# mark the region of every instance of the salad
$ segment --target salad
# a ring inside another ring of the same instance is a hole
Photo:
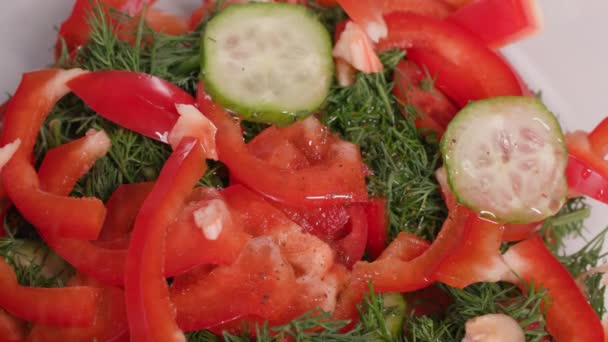
[[[59,27],[53,67],[24,73],[16,92],[1,106],[0,165],[0,197],[4,227],[0,243],[0,340],[24,341],[606,341],[602,317],[605,313],[602,252],[606,231],[591,237],[578,253],[563,254],[564,238],[585,233],[583,225],[590,212],[586,196],[608,204],[608,118],[590,132],[565,132],[552,112],[496,50],[537,32],[542,24],[534,0],[370,0],[204,1],[188,20],[156,9],[154,0],[75,0],[71,13]]]

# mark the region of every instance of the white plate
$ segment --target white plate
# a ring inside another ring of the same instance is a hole
[[[608,85],[608,46],[605,42],[608,31],[608,21],[604,19],[608,10],[608,0],[573,1],[569,0],[540,0],[545,19],[545,28],[539,35],[504,50],[505,55],[510,59],[533,89],[542,90],[544,101],[558,116],[567,130],[582,129],[589,130],[608,113]],[[55,0],[49,1],[31,0],[9,1],[0,1],[0,20],[3,24],[0,40],[2,60],[0,67],[0,91],[10,94],[15,88],[22,72],[43,67],[53,59],[52,48],[56,38],[56,27],[67,15],[74,0]],[[590,236],[604,228],[608,223],[608,207],[595,204],[592,217],[587,224]],[[161,6],[182,13],[188,13],[199,4],[201,0],[160,0]],[[570,242],[567,249],[574,250],[584,242],[580,239]]]

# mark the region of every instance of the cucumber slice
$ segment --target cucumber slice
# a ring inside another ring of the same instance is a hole
[[[309,115],[321,106],[327,96],[333,75],[333,67],[331,38],[328,32],[312,12],[302,6],[283,3],[249,3],[232,5],[208,22],[202,38],[202,75],[206,90],[215,100],[228,109],[238,112],[246,120],[284,125]]]
[[[554,115],[537,99],[528,97],[499,97],[470,103],[458,113],[449,125],[441,142],[441,148],[450,186],[458,201],[481,214],[499,222],[512,223],[527,223],[536,222],[554,214],[562,207],[567,195],[567,185],[564,172],[567,164],[567,153],[561,128]]]
[[[406,302],[402,294],[398,293],[386,293],[382,295],[383,297],[384,309],[385,327],[387,331],[392,337],[396,338],[401,336],[402,334],[406,311]]]

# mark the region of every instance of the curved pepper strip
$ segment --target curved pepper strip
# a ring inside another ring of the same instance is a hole
[[[128,252],[125,279],[125,292],[131,339],[135,341],[185,341],[185,337],[175,321],[174,313],[164,273],[165,253],[165,238],[168,226],[177,215],[194,186],[203,175],[206,169],[204,153],[197,139],[184,138],[177,148],[171,155],[163,167],[152,191],[143,204],[137,217]]]
[[[167,143],[169,134],[179,117],[175,104],[194,104],[194,99],[182,89],[167,81],[148,74],[127,71],[109,70],[104,70],[84,74],[68,82],[68,87],[89,106],[101,116],[128,129],[154,139]]]
[[[489,221],[472,214],[467,223],[468,229],[461,246],[445,259],[435,273],[434,278],[439,281],[452,287],[463,288],[477,282],[496,282],[505,279],[505,275],[510,274],[510,270],[502,260],[500,248],[503,239],[504,225]]]
[[[21,286],[18,282],[15,271],[0,257],[0,306],[15,316],[31,322],[61,326],[84,327],[91,326],[94,322],[100,293],[99,289],[91,287],[47,288],[29,287]]]
[[[124,282],[125,265],[127,254],[125,242],[128,246],[128,235],[143,201],[150,192],[154,183],[141,183],[137,184],[120,185],[108,202],[108,214],[104,223],[105,233],[120,239],[112,241],[88,241],[69,239],[43,234],[43,238],[50,247],[79,271],[109,285],[123,286]],[[167,238],[167,256],[165,262],[165,274],[171,276],[200,263],[230,263],[236,259],[238,253],[248,238],[246,234],[236,232],[229,234],[221,234],[219,240],[206,240],[193,222],[183,220],[173,223]],[[51,187],[46,180],[59,179],[64,172],[71,174],[79,172],[86,173],[88,169],[101,154],[102,145],[95,144],[86,141],[93,139],[89,136],[76,141],[68,149],[61,147],[56,148],[57,153],[51,153],[52,162],[45,159],[42,163],[48,165],[47,172],[40,174],[41,186]],[[63,156],[59,151],[71,152]],[[78,145],[78,150],[72,149]],[[207,252],[214,250],[218,253]],[[114,225],[111,229],[108,225]]]
[[[383,51],[394,48],[408,49],[408,57],[419,65],[427,67],[430,74],[437,78],[436,85],[439,89],[460,105],[465,105],[470,101],[492,97],[509,95],[518,96],[523,94],[517,78],[508,65],[494,52],[488,48],[476,37],[471,33],[455,24],[435,18],[422,16],[410,13],[396,12],[384,16],[388,29],[388,36],[378,42],[378,50]]]
[[[546,247],[540,237],[536,235],[513,246],[502,256],[508,265],[520,278],[525,283],[533,283],[536,288],[548,289],[547,295],[550,299],[543,309],[549,332],[556,341],[571,341],[604,342],[604,332],[599,318],[568,271],[560,262]]]
[[[380,259],[371,263],[359,262],[354,266],[351,284],[341,295],[338,305],[334,313],[335,319],[351,319],[357,316],[357,305],[361,302],[370,282],[377,293],[392,292],[409,292],[429,286],[433,281],[432,276],[446,258],[453,253],[456,248],[460,247],[467,229],[467,223],[471,215],[470,211],[458,205],[450,214],[437,237],[426,251],[419,256],[411,260],[389,259]],[[386,249],[392,249],[391,244]],[[397,254],[395,250],[391,252]]]
[[[0,308],[0,335],[4,341],[22,341],[25,337],[27,331],[26,322],[20,319],[15,317],[9,313],[5,310]]]
[[[15,94],[9,102],[0,141],[1,146],[20,138],[21,144],[13,157],[2,171],[2,179],[5,191],[21,214],[43,234],[54,235],[86,240],[92,240],[96,238],[102,226],[106,212],[102,202],[95,198],[76,198],[54,195],[40,189],[38,178],[31,161],[32,151],[41,126],[51,109],[59,99],[70,91],[65,85],[67,81],[86,72],[79,69],[66,70],[54,69],[46,69],[25,74]]]
[[[40,183],[40,187],[43,191],[57,195],[66,196],[70,194],[79,179],[93,166],[94,162],[104,156],[109,150],[111,146],[111,140],[104,131],[96,131],[90,130],[84,137],[51,149],[47,152],[39,168],[38,173],[39,178],[46,181]],[[65,159],[69,159],[70,163],[63,162]]]
[[[570,154],[566,172],[569,189],[581,194],[589,196],[604,203],[608,203],[608,163],[601,154],[596,153],[597,149],[601,153],[601,144],[596,134],[593,142],[585,132],[577,131],[566,135],[566,140],[569,154]],[[601,123],[599,127],[605,124]]]
[[[39,324],[35,324],[32,328],[28,336],[27,340],[31,342],[62,342],[66,341],[83,342],[95,341],[100,342],[129,342],[129,337],[128,326],[125,305],[124,290],[114,287],[105,287],[90,279],[88,279],[80,274],[77,274],[68,281],[68,286],[91,286],[101,289],[100,298],[95,321],[92,326],[83,328],[65,328],[48,325]]]
[[[231,175],[235,176],[241,183],[271,199],[299,206],[312,206],[338,204],[349,202],[362,202],[367,200],[367,193],[363,171],[363,165],[358,147],[346,142],[340,142],[340,148],[349,149],[349,157],[345,158],[345,153],[337,153],[324,164],[296,171],[278,169],[252,155],[244,142],[239,125],[234,121],[229,113],[214,103],[199,84],[199,89],[197,99],[200,110],[214,123],[217,128],[216,142],[220,161],[226,164],[230,170]]]

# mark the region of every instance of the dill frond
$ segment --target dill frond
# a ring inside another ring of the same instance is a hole
[[[39,241],[17,239],[10,237],[0,238],[0,256],[14,269],[19,283],[24,286],[43,287],[63,287],[68,279],[73,273],[73,269],[62,259],[49,248]]]
[[[586,203],[584,197],[569,199],[561,210],[554,216],[546,219],[543,224],[540,231],[545,240],[546,245],[551,249],[557,255],[564,245],[564,238],[575,236],[583,237],[584,224],[584,220],[590,216],[590,208]]]
[[[433,239],[446,216],[446,209],[434,176],[434,171],[439,165],[441,158],[437,142],[421,136],[410,118],[406,118],[400,113],[401,107],[391,92],[393,85],[389,80],[397,62],[403,58],[403,51],[389,51],[381,55],[386,74],[358,74],[355,83],[349,87],[334,87],[330,92],[323,115],[323,120],[334,132],[338,132],[344,138],[360,146],[364,160],[374,173],[368,179],[368,189],[370,193],[386,197],[389,203],[390,227],[390,234],[393,238],[401,231],[408,231],[428,239]]]
[[[535,290],[534,286],[527,286],[527,294],[523,295],[516,286],[504,283],[478,283],[461,290],[442,285],[443,290],[451,295],[453,302],[442,317],[413,317],[406,322],[406,334],[405,341],[461,341],[465,334],[465,325],[466,321],[475,317],[492,313],[502,313],[515,319],[525,331],[527,341],[540,341],[546,336],[544,319],[541,309],[542,304],[546,299],[546,290]]]

